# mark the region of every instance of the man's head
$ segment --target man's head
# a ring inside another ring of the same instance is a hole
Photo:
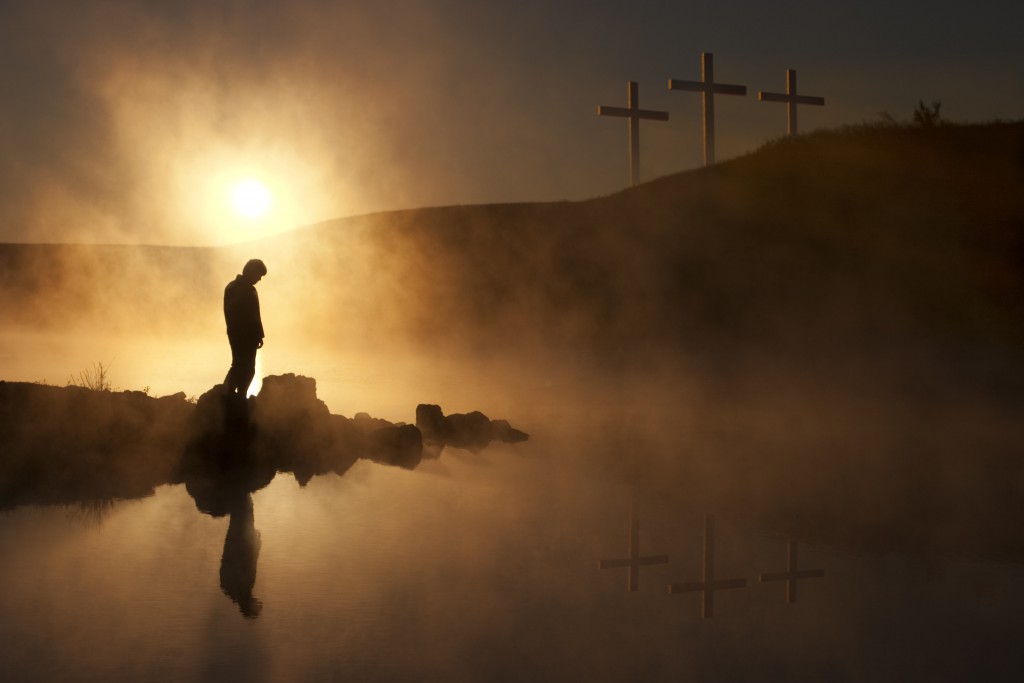
[[[261,278],[267,274],[267,269],[262,260],[256,259],[251,259],[244,265],[242,272],[243,278],[247,280],[250,284],[258,283]]]

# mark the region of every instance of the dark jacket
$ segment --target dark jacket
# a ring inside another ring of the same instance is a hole
[[[226,286],[224,293],[224,312],[228,336],[230,340],[235,342],[256,344],[264,338],[264,331],[261,320],[258,296],[255,287],[244,280],[242,275],[238,275],[235,279]]]

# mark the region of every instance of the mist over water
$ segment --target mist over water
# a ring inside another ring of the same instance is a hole
[[[761,680],[764,676],[855,681],[896,674],[903,680],[956,680],[980,673],[991,680],[1012,680],[1021,662],[1015,653],[1024,573],[1019,562],[984,560],[959,532],[943,539],[944,524],[898,514],[881,478],[875,502],[843,519],[806,496],[818,485],[834,493],[830,480],[798,468],[771,447],[820,445],[818,456],[833,472],[841,446],[823,425],[773,422],[780,413],[737,403],[715,420],[701,403],[723,398],[680,376],[646,379],[529,362],[503,364],[480,355],[292,353],[270,345],[260,352],[265,375],[292,371],[318,378],[318,392],[333,412],[412,421],[415,402],[437,402],[448,411],[479,409],[531,431],[531,441],[474,454],[452,448],[411,472],[362,461],[343,475],[316,476],[304,487],[283,473],[252,495],[253,521],[260,543],[253,594],[262,605],[258,618],[246,619],[217,581],[229,520],[202,514],[183,486],[159,487],[153,497],[102,508],[23,508],[0,515],[0,628],[5,666],[15,680],[385,680],[678,680]],[[230,358],[222,340],[118,338],[75,339],[5,334],[0,354],[14,379],[63,377],[107,351],[113,383],[124,389],[149,385],[151,394],[199,393],[218,380]],[[747,589],[718,591],[714,618],[701,619],[699,594],[667,594],[669,582],[700,581],[703,515],[717,515],[716,568],[719,578],[745,577]],[[631,503],[641,519],[640,553],[669,555],[669,564],[640,568],[640,592],[627,593],[626,569],[598,570],[597,559],[627,557]],[[786,542],[801,540],[801,567],[825,570],[825,577],[800,581],[798,602],[787,605],[783,585],[757,583],[757,573],[786,570]],[[924,532],[928,549],[902,541]],[[875,539],[862,534],[880,520]]]
[[[411,473],[363,462],[342,476],[316,477],[303,488],[283,473],[253,495],[254,523],[261,539],[254,591],[264,607],[255,622],[247,622],[217,584],[227,520],[202,514],[182,487],[162,487],[149,499],[119,504],[94,516],[71,509],[23,509],[3,514],[0,525],[6,642],[5,658],[21,680],[84,680],[144,675],[166,680],[307,678],[399,679],[409,676],[563,680],[581,675],[597,680],[697,678],[751,680],[769,671],[779,675],[857,680],[899,670],[907,680],[955,680],[968,671],[986,670],[998,679],[1017,667],[1011,635],[1020,627],[1020,558],[991,562],[985,549],[965,543],[981,529],[949,534],[936,510],[901,502],[900,483],[872,474],[870,501],[840,517],[826,500],[882,455],[851,460],[859,445],[892,443],[831,418],[817,405],[813,421],[797,386],[772,392],[791,406],[768,407],[720,387],[718,394],[680,375],[647,379],[528,362],[507,365],[478,356],[299,353],[290,356],[269,344],[260,352],[265,375],[292,371],[318,378],[318,392],[333,412],[412,421],[415,402],[436,402],[449,411],[479,409],[530,431],[532,441],[473,454],[453,448]],[[222,340],[69,338],[5,334],[0,349],[11,380],[58,379],[109,353],[112,383],[127,390],[150,386],[150,394],[200,393],[218,380],[230,358]],[[747,578],[748,589],[719,592],[713,619],[701,620],[698,594],[667,595],[667,583],[701,579],[702,517],[718,515],[718,576]],[[627,594],[625,570],[597,570],[597,559],[627,556],[631,499],[641,519],[641,554],[669,554],[670,564],[641,568],[639,593]],[[800,539],[802,566],[826,570],[825,578],[802,581],[797,603],[786,605],[782,585],[757,584],[756,573],[785,570],[786,541]],[[839,424],[860,440],[851,446],[835,438]],[[962,485],[984,496],[985,485],[967,479]],[[869,412],[858,424],[885,424]],[[32,655],[55,640],[51,656]],[[808,457],[819,466],[796,467]]]
[[[714,618],[701,619],[699,594],[667,594],[667,583],[701,580],[702,515],[718,511],[693,496],[654,494],[590,464],[648,449],[625,436],[613,444],[564,423],[523,445],[495,447],[476,455],[451,449],[412,472],[361,462],[343,476],[316,477],[303,488],[285,474],[251,496],[261,544],[253,593],[264,606],[256,619],[246,619],[217,583],[228,520],[201,514],[183,486],[161,487],[152,498],[118,504],[95,516],[72,509],[24,508],[0,515],[2,661],[15,680],[328,680],[479,679],[556,681],[584,676],[593,680],[759,680],[764,678],[860,680],[896,675],[905,680],[957,680],[980,673],[989,680],[1011,680],[1019,667],[1014,635],[1020,631],[1021,566],[959,556],[857,551],[813,543],[801,544],[801,567],[825,570],[825,577],[800,581],[798,602],[786,604],[781,584],[758,584],[757,573],[785,570],[787,536],[758,529],[756,521],[718,515],[715,570],[720,578],[745,577],[747,589],[718,591]],[[631,497],[641,518],[641,554],[668,554],[670,563],[641,568],[639,593],[627,593],[625,569],[599,570],[597,559],[627,556]],[[661,459],[671,454],[659,449],[645,454]]]
[[[465,207],[377,215],[316,226],[282,237],[217,250],[110,247],[4,247],[1,379],[61,385],[95,363],[108,364],[114,388],[197,397],[221,381],[230,361],[220,306],[224,286],[250,257],[264,258],[270,271],[258,285],[267,335],[259,374],[311,376],[331,412],[413,422],[417,403],[437,403],[448,413],[478,410],[529,432],[530,441],[472,452],[450,447],[411,471],[360,460],[345,471],[302,479],[289,473],[247,472],[214,507],[195,485],[162,486],[140,501],[86,501],[68,508],[23,507],[0,515],[0,657],[17,680],[410,680],[738,680],[789,679],[1010,680],[1020,670],[1021,584],[1019,413],[1022,398],[1019,235],[1019,169],[994,150],[1024,148],[1019,126],[946,130],[943,163],[987,140],[993,161],[966,166],[965,178],[923,172],[899,192],[891,190],[920,138],[883,130],[776,145],[765,153],[809,186],[795,214],[760,156],[589,202]],[[705,514],[715,518],[714,569],[717,578],[746,580],[746,588],[716,591],[714,617],[703,619],[698,593],[668,594],[667,585],[702,580]],[[639,555],[669,555],[668,563],[640,566],[639,592],[629,593],[625,569],[598,569],[598,560],[629,557],[630,506],[640,519]],[[790,542],[798,543],[801,568],[824,570],[824,577],[800,579],[797,602],[787,604],[783,584],[757,581],[760,574],[785,571]]]

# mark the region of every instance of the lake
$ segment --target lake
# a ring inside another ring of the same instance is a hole
[[[512,681],[1017,680],[1024,657],[1018,640],[1024,631],[1024,565],[965,552],[853,543],[841,530],[798,539],[741,503],[722,480],[679,478],[668,462],[693,460],[692,472],[712,472],[691,419],[671,405],[652,413],[654,403],[622,382],[593,378],[590,391],[548,367],[515,370],[484,359],[330,355],[275,349],[269,342],[261,357],[263,375],[293,372],[317,378],[319,393],[334,413],[366,412],[394,421],[413,421],[416,402],[438,403],[448,412],[480,410],[532,434],[525,444],[494,444],[478,454],[451,448],[411,471],[360,461],[343,476],[318,476],[303,487],[283,473],[253,494],[247,525],[256,535],[254,606],[246,610],[224,590],[223,566],[232,544],[228,517],[203,514],[185,486],[161,486],[149,498],[85,506],[20,508],[0,515],[0,679],[6,681]],[[2,379],[60,384],[97,361],[108,365],[117,388],[198,395],[222,379],[228,358],[226,344],[183,344],[167,340],[65,339],[8,335],[0,337]],[[598,561],[629,557],[631,507],[639,521],[639,556],[667,556],[667,562],[639,566],[638,590],[630,593],[626,568],[599,568]],[[744,580],[745,586],[713,591],[713,613],[702,617],[702,593],[682,589],[703,579],[706,564],[720,580]],[[817,574],[796,580],[796,601],[787,602],[786,581],[758,578],[787,571],[790,542],[797,542],[799,569]],[[626,462],[637,453],[656,471],[638,475]],[[784,507],[788,491],[768,480],[771,495]]]

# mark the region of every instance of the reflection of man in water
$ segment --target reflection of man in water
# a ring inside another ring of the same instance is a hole
[[[256,578],[257,562],[261,544],[259,532],[255,528],[252,496],[247,494],[230,509],[230,519],[221,561],[220,576],[221,588],[239,607],[244,616],[251,618],[258,617],[262,609],[262,602],[252,594]]]
[[[220,564],[220,587],[237,605],[244,616],[251,618],[259,616],[263,603],[253,595],[261,544],[260,533],[254,526],[254,508],[251,492],[265,487],[275,476],[277,470],[271,465],[257,465],[245,459],[247,455],[244,449],[232,454],[243,459],[232,463],[216,462],[209,459],[210,452],[194,452],[187,458],[184,477],[186,489],[202,513],[217,517],[229,515],[229,522]]]
[[[246,263],[241,274],[226,286],[224,293],[224,312],[228,336],[232,354],[232,364],[224,381],[227,393],[232,396],[236,394],[244,398],[255,373],[255,361],[257,350],[263,346],[264,331],[261,320],[258,296],[254,286],[268,271],[262,260],[252,259]]]
[[[211,431],[188,445],[182,461],[182,473],[186,489],[200,512],[218,518],[228,515],[229,521],[224,543],[219,575],[221,588],[238,606],[244,616],[255,619],[260,613],[263,604],[253,594],[261,545],[260,533],[255,527],[252,493],[266,487],[274,478],[277,472],[276,465],[268,459],[253,457],[246,434],[223,433],[213,426]],[[217,404],[201,398],[196,410],[209,410]]]

